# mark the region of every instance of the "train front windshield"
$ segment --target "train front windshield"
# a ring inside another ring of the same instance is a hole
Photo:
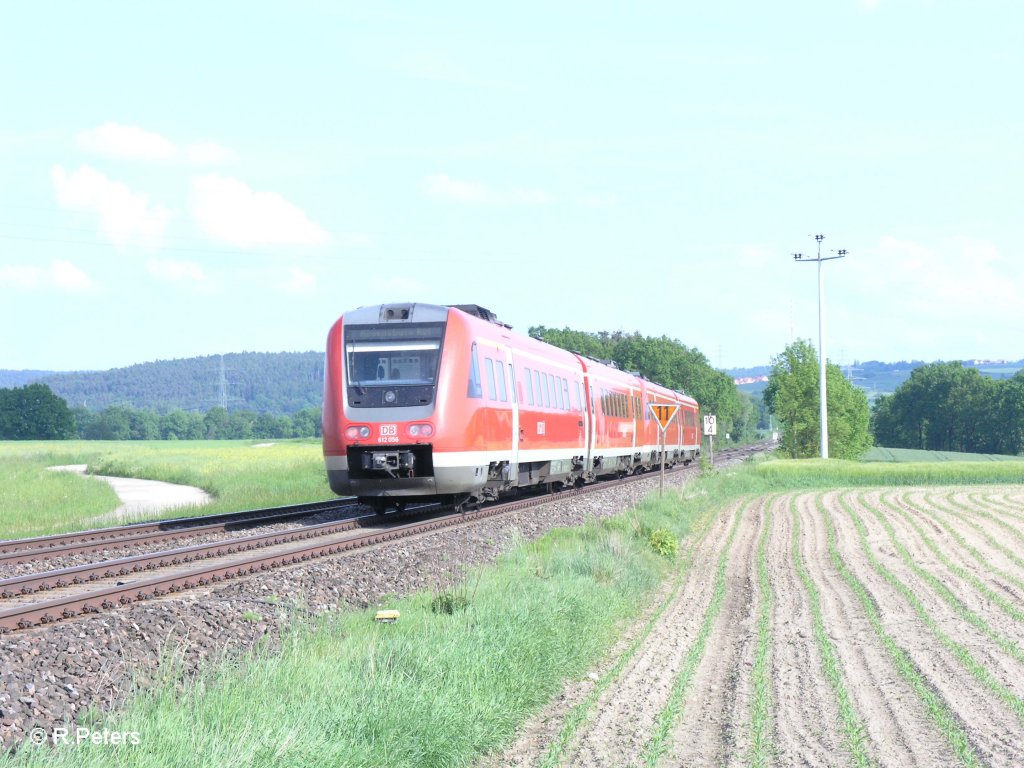
[[[344,329],[344,339],[349,387],[433,386],[436,382],[444,329],[444,323],[349,326]]]

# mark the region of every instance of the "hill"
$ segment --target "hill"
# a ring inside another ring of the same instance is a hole
[[[36,382],[45,383],[70,406],[99,410],[111,405],[124,405],[138,409],[166,413],[177,409],[202,412],[225,402],[229,410],[246,410],[277,415],[289,415],[307,407],[319,407],[322,402],[323,374],[323,352],[292,352],[270,353],[243,352],[230,354],[143,363],[107,371],[54,373],[44,372],[0,371],[0,381],[10,381],[7,387]]]

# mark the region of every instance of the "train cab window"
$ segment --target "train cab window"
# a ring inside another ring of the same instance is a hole
[[[484,357],[488,389],[488,395],[490,400],[497,400],[494,366],[492,358]]]
[[[473,342],[471,348],[471,354],[470,356],[471,366],[467,391],[467,397],[472,398],[482,398],[482,387],[480,374],[477,344]]]
[[[532,383],[531,372],[530,368],[524,368],[525,378],[525,387],[527,399],[529,405],[534,405],[534,397]]]
[[[508,398],[506,386],[506,379],[503,366],[499,360],[496,365],[496,373],[498,392],[498,399],[503,402],[507,402]]]
[[[349,404],[355,407],[373,407],[423,404],[433,402],[445,327],[445,323],[410,323],[389,325],[347,325],[344,329],[345,376],[347,380]],[[387,391],[392,393],[388,401],[383,397]]]

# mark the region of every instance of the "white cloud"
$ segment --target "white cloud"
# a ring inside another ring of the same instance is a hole
[[[123,183],[112,180],[89,166],[83,166],[76,172],[68,174],[62,166],[55,166],[51,172],[58,204],[65,209],[94,212],[100,218],[100,230],[117,245],[140,244],[150,247],[158,245],[168,224],[172,212],[158,205],[151,205],[146,195],[134,191]]]
[[[276,193],[255,191],[238,179],[209,174],[192,179],[193,215],[208,234],[218,240],[240,247],[295,245],[320,245],[330,241],[330,235],[299,208]]]
[[[289,294],[304,294],[312,292],[315,288],[316,284],[316,277],[312,274],[301,269],[294,268],[289,271],[287,279],[279,285],[282,291]]]
[[[108,157],[152,162],[175,161],[185,161],[194,165],[213,165],[226,163],[234,158],[234,153],[229,149],[211,141],[202,141],[188,144],[180,148],[164,136],[138,127],[108,122],[77,135],[78,145],[88,151]]]
[[[439,173],[428,176],[423,185],[425,194],[434,199],[466,203],[508,203],[518,205],[539,205],[548,204],[554,201],[554,197],[547,191],[539,188],[526,188],[516,187],[506,192],[491,189],[481,183],[454,179],[446,174]]]
[[[226,163],[234,159],[234,153],[229,149],[213,142],[206,141],[186,145],[182,151],[188,162],[197,165],[216,165]]]
[[[486,188],[482,185],[472,182],[455,180],[445,174],[435,174],[427,177],[425,181],[425,191],[428,196],[435,199],[450,200],[460,202],[479,203],[486,202],[490,197]]]
[[[195,262],[187,261],[151,259],[147,265],[149,273],[157,278],[171,282],[180,282],[184,281],[201,282],[207,281],[207,277],[202,267]]]
[[[174,145],[161,135],[146,131],[136,126],[129,126],[108,122],[98,127],[79,134],[77,138],[80,146],[89,151],[111,157],[153,161],[170,160],[176,153]]]
[[[47,268],[23,265],[11,265],[0,268],[0,286],[8,286],[23,292],[34,291],[40,289],[53,289],[66,293],[86,293],[95,290],[95,284],[87,274],[69,261],[55,260]]]
[[[211,294],[217,292],[217,287],[201,265],[192,261],[168,259],[150,259],[147,264],[148,272],[156,279],[181,286],[198,293]]]

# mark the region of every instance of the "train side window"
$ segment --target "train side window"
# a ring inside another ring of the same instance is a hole
[[[557,395],[557,391],[555,383],[555,376],[550,374],[548,376],[548,387],[550,394],[551,403],[553,408],[558,408]]]
[[[582,412],[583,408],[582,407],[581,400],[580,385],[579,381],[574,381],[574,386],[573,390],[575,399],[574,402],[576,412]]]
[[[566,379],[562,378],[561,382],[563,398],[564,398],[564,410],[571,410],[570,396],[569,393],[568,383]]]
[[[564,401],[563,401],[560,383],[561,381],[561,377],[556,376],[554,377],[555,397],[556,401],[560,410],[564,410]]]
[[[514,403],[518,403],[518,394],[516,390],[516,381],[513,363],[508,363],[509,373],[510,400]]]
[[[506,386],[506,381],[503,364],[498,360],[496,363],[496,374],[498,389],[498,399],[503,402],[507,402],[508,398]]]
[[[474,341],[471,346],[471,367],[468,384],[467,393],[467,398],[482,398],[482,388],[480,374],[477,345]]]
[[[543,405],[543,396],[541,386],[541,381],[540,372],[534,369],[533,374],[534,389],[536,393],[536,405],[539,407]]]
[[[531,374],[531,369],[527,367],[524,369],[525,377],[525,385],[527,400],[529,405],[535,405]]]
[[[547,373],[542,372],[542,379],[544,402],[544,407],[550,408],[551,406],[550,398],[549,377]]]
[[[497,400],[496,390],[494,366],[491,358],[485,357],[485,366],[487,379],[489,400]]]

